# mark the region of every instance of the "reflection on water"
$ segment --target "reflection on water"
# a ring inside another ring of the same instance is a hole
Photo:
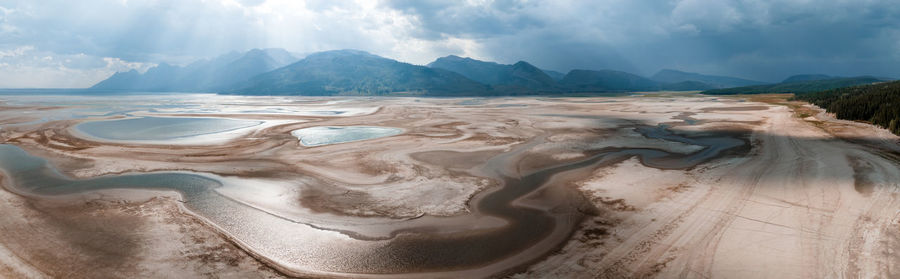
[[[523,104],[500,104],[498,105],[495,106],[499,108],[510,107],[526,107],[529,105]]]
[[[138,118],[84,122],[75,126],[78,131],[95,138],[110,140],[136,141],[157,140],[167,140],[230,131],[259,125],[263,121],[257,121],[215,118],[187,118],[165,117],[142,117]]]
[[[371,139],[391,136],[403,133],[403,129],[388,127],[360,126],[320,126],[295,130],[290,133],[294,136],[297,137],[304,146],[316,146],[341,143]]]
[[[56,195],[115,188],[169,189],[181,192],[188,207],[213,223],[227,234],[238,239],[240,244],[284,266],[314,272],[364,273],[389,274],[416,272],[459,272],[492,264],[504,270],[541,257],[566,241],[579,222],[582,213],[574,209],[572,195],[544,195],[539,199],[528,199],[539,207],[517,205],[513,202],[542,189],[563,191],[567,188],[548,184],[553,176],[563,172],[589,170],[635,157],[650,167],[677,169],[689,168],[717,157],[738,147],[746,146],[746,141],[729,134],[707,133],[701,136],[677,135],[664,126],[635,126],[636,130],[646,137],[703,146],[702,150],[689,154],[679,154],[651,148],[607,148],[593,151],[589,158],[548,167],[528,174],[514,176],[504,173],[506,166],[516,163],[517,157],[512,155],[529,149],[535,145],[526,145],[491,159],[482,172],[504,182],[502,187],[478,194],[471,202],[473,212],[505,219],[508,225],[498,228],[474,228],[470,231],[443,232],[440,224],[405,229],[393,239],[372,241],[335,236],[323,237],[309,225],[254,208],[220,195],[215,189],[223,184],[212,176],[180,172],[113,175],[81,180],[68,178],[48,166],[45,160],[32,156],[12,145],[0,145],[0,166],[11,178],[17,191],[46,195]],[[364,139],[400,133],[399,129],[379,127],[315,127],[306,129],[299,136],[319,135],[313,144],[326,144]],[[479,276],[497,273],[497,269]]]

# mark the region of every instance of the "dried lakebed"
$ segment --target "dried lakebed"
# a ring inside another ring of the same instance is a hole
[[[747,277],[762,275],[788,277],[895,277],[898,220],[900,177],[895,153],[878,145],[896,145],[896,136],[869,132],[850,141],[840,141],[823,131],[833,122],[794,118],[788,107],[735,99],[688,96],[532,99],[522,98],[465,100],[408,98],[358,99],[204,96],[177,102],[150,97],[117,103],[104,113],[102,100],[89,98],[91,114],[65,117],[81,107],[33,97],[5,97],[0,116],[1,221],[0,234],[0,277],[96,277],[106,273],[116,277],[206,277],[212,269],[221,277],[272,277],[265,267],[277,269],[282,276],[372,278],[438,278],[512,277],[516,278]],[[141,119],[167,118],[124,127],[138,130],[178,119],[230,119],[257,125],[240,128],[196,124],[197,129],[157,129],[174,132],[146,141],[100,139],[86,135],[79,125]],[[186,136],[219,140],[184,145]],[[325,110],[357,112],[326,115],[299,113]],[[841,124],[842,138],[861,130]],[[297,138],[297,130],[309,132],[306,144]]]
[[[348,245],[329,245],[313,249],[317,245],[306,242],[291,233],[301,226],[319,229],[328,229],[314,224],[305,224],[234,201],[217,193],[214,189],[223,186],[214,176],[188,173],[158,173],[114,175],[90,179],[71,179],[50,168],[44,160],[34,157],[11,145],[0,145],[0,167],[11,177],[16,189],[27,195],[60,195],[119,188],[152,189],[169,189],[181,193],[187,206],[248,247],[276,263],[286,263],[285,269],[300,267],[299,274],[321,275],[330,274],[389,274],[393,276],[412,273],[479,276],[507,272],[523,264],[536,260],[565,242],[590,206],[585,201],[571,198],[581,195],[554,195],[517,204],[515,202],[539,190],[560,192],[573,191],[548,184],[556,174],[580,172],[616,163],[635,156],[648,166],[670,169],[685,169],[723,155],[727,152],[747,145],[746,140],[728,135],[710,135],[694,137],[675,134],[662,127],[635,127],[637,131],[648,137],[703,146],[703,150],[689,154],[677,154],[655,149],[612,148],[589,151],[590,157],[545,168],[520,177],[507,173],[502,169],[518,160],[517,154],[526,151],[536,143],[529,143],[489,160],[482,172],[503,181],[499,189],[487,191],[472,199],[473,215],[486,215],[503,219],[507,224],[498,228],[444,232],[438,222],[424,226],[398,229],[390,239],[372,240],[358,237]],[[352,237],[359,232],[345,232]]]

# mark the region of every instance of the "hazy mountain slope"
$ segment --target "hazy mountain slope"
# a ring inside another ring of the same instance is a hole
[[[789,77],[781,82],[782,83],[786,83],[803,82],[810,81],[823,80],[837,78],[839,77],[834,77],[826,75],[816,74],[803,74],[801,75],[796,75]]]
[[[229,88],[232,84],[246,80],[259,74],[267,72],[286,65],[296,60],[291,54],[282,49],[254,49],[244,53],[233,52],[208,60],[202,60],[183,67],[173,66],[164,63],[152,68],[142,74],[135,71],[114,74],[109,78],[94,85],[90,89],[103,90],[167,91],[204,92],[213,92],[225,88]]]
[[[174,85],[175,81],[181,73],[180,67],[173,66],[163,63],[155,67],[148,69],[145,73],[141,74],[134,70],[114,74],[109,78],[94,85],[89,89],[106,90],[120,90],[153,91],[177,91]]]
[[[860,76],[862,77],[842,78],[834,78],[822,80],[817,80],[783,83],[741,87],[709,90],[702,92],[704,94],[720,95],[743,94],[782,93],[800,93],[813,92],[858,85],[870,84],[884,81],[884,80],[868,76]]]
[[[247,80],[257,75],[274,70],[296,61],[285,51],[280,49],[276,50],[263,50],[255,49],[248,52],[237,60],[232,61],[223,67],[215,69],[212,81],[202,87],[215,91],[229,88],[235,83]]]
[[[598,92],[621,91],[650,91],[659,90],[661,87],[660,83],[640,76],[625,72],[610,70],[602,70],[598,71],[590,70],[571,70],[558,84],[573,92]]]
[[[466,58],[453,55],[442,57],[426,65],[429,67],[444,69],[458,73],[472,80],[485,84],[493,85],[504,82],[502,75],[506,72],[510,71],[511,66],[500,64],[493,62],[487,62],[465,57]]]
[[[564,79],[565,74],[557,71],[542,69],[545,73],[556,81],[560,81],[563,77]]]
[[[758,85],[765,84],[762,82],[726,76],[707,75],[680,71],[668,69],[665,69],[658,72],[650,78],[653,80],[664,83],[677,83],[689,81],[696,81],[719,88],[738,87],[743,86]]]
[[[519,93],[522,91],[539,91],[543,92],[560,91],[557,84],[556,80],[544,71],[524,61],[520,61],[512,65],[499,64],[494,62],[489,62],[466,58],[450,55],[451,56],[442,57],[428,64],[429,67],[443,69],[455,72],[475,81],[494,86],[497,90],[504,91],[515,91],[510,93]]]
[[[136,70],[132,70],[125,72],[117,72],[108,78],[94,85],[89,89],[106,90],[128,88],[132,88],[136,87],[136,83],[140,80],[141,74]]]
[[[509,67],[508,71],[502,72],[500,75],[502,82],[493,86],[500,91],[512,91],[509,93],[528,92],[559,92],[561,91],[556,81],[542,70],[524,61],[520,61]]]

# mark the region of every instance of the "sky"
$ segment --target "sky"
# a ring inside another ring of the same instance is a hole
[[[283,48],[298,54],[337,49],[358,49],[420,66],[450,54],[509,64],[524,60],[542,68],[566,72],[572,69],[614,69],[648,76],[666,68],[776,82],[794,74],[809,73],[845,76],[870,75],[900,79],[900,4],[893,0],[593,0],[576,1],[556,0],[387,0],[371,1],[217,0],[68,0],[14,1],[0,0],[0,88],[86,88],[118,71],[143,70],[163,62],[180,65],[234,51],[244,51],[254,48]]]

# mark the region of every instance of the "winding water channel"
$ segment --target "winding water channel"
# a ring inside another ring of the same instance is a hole
[[[444,232],[439,223],[410,228],[406,227],[389,239],[373,240],[354,238],[347,234],[333,236],[326,239],[312,234],[320,228],[258,209],[219,194],[215,189],[224,185],[212,175],[183,172],[163,172],[114,175],[85,179],[71,179],[51,167],[44,159],[33,156],[13,145],[0,144],[0,166],[14,185],[12,190],[27,195],[61,195],[115,188],[166,189],[181,192],[187,207],[217,227],[245,248],[267,259],[283,271],[296,271],[295,275],[343,275],[360,276],[364,274],[387,275],[433,273],[463,275],[484,275],[507,271],[538,259],[555,250],[569,238],[584,216],[579,208],[577,192],[560,186],[557,174],[573,172],[587,172],[637,156],[645,166],[666,169],[686,169],[730,153],[748,151],[749,145],[744,135],[734,133],[704,134],[700,136],[674,134],[667,126],[633,126],[635,130],[646,137],[702,146],[701,150],[688,154],[682,154],[647,148],[607,148],[589,151],[590,157],[549,167],[522,175],[507,173],[506,166],[517,163],[520,155],[544,139],[539,138],[489,160],[480,173],[503,182],[501,186],[478,194],[470,202],[471,216],[486,215],[506,220],[506,225],[492,228],[481,227],[463,231]]]

